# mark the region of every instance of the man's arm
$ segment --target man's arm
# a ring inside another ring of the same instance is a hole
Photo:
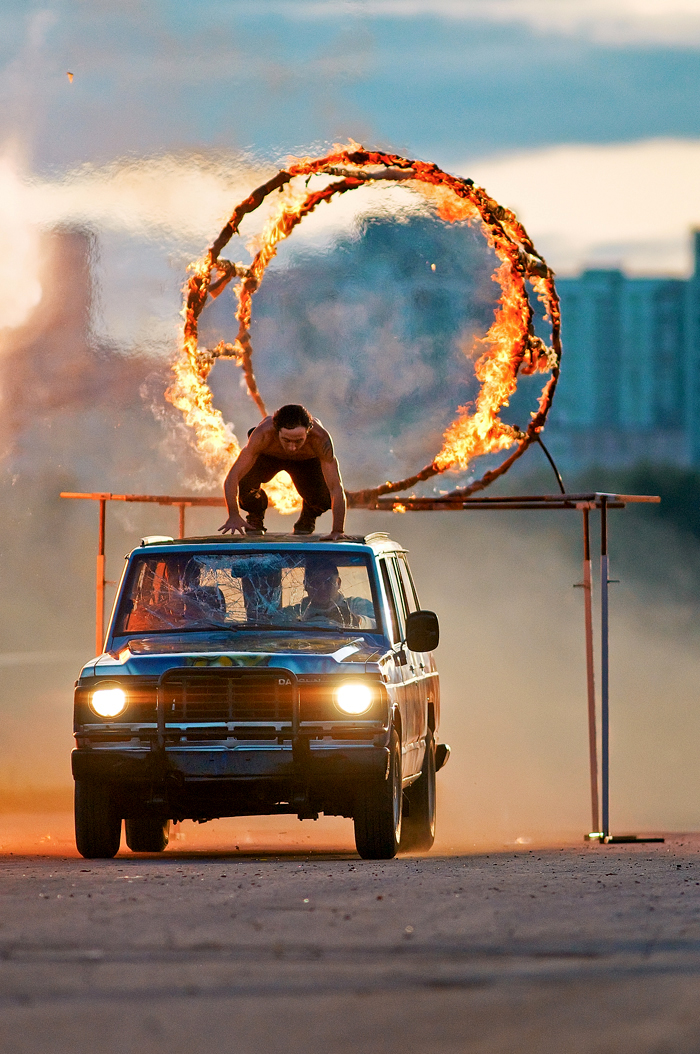
[[[329,535],[325,536],[322,540],[338,540],[344,538],[344,527],[346,511],[346,500],[338,463],[333,451],[332,439],[327,432],[322,441],[319,454],[323,476],[331,495],[332,523],[332,529]]]
[[[234,535],[238,530],[242,535],[246,533],[247,523],[240,513],[238,502],[238,488],[240,480],[252,469],[263,444],[260,438],[253,433],[229,471],[224,484],[224,493],[229,513],[227,521],[218,529],[224,534],[229,531]]]

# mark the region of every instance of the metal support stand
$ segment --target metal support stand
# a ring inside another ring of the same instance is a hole
[[[102,654],[104,642],[104,608],[105,582],[105,529],[106,501],[105,497],[99,497],[98,550],[96,564],[96,654]]]
[[[225,505],[224,499],[174,499],[167,496],[126,496],[107,493],[95,493],[87,495],[62,493],[61,497],[85,497],[98,501],[98,548],[96,560],[96,583],[95,634],[96,654],[101,654],[104,646],[105,632],[105,586],[117,584],[105,578],[106,543],[106,503],[111,500],[155,502],[162,505],[173,505],[178,508],[179,518],[179,538],[183,539],[186,535],[186,508],[194,504]]]
[[[609,575],[608,532],[608,495],[602,494],[600,503],[601,525],[601,559],[600,563],[601,587],[601,726],[602,826],[587,836],[587,840],[596,840],[601,844],[618,843],[665,842],[663,837],[640,837],[636,835],[611,835],[610,830],[609,803],[609,654],[609,586],[611,582]],[[590,685],[589,687],[589,715],[590,713]]]
[[[583,536],[584,544],[583,577],[585,629],[586,670],[589,742],[589,757],[591,800],[592,832],[600,832],[598,781],[598,766],[594,659],[592,593],[592,568],[590,548],[590,509],[586,507],[582,510],[583,520]]]
[[[600,565],[601,581],[601,719],[602,745],[601,755],[602,769],[602,825],[601,832],[604,838],[609,837],[609,660],[609,610],[608,606],[609,572],[607,534],[607,500],[604,496],[601,502],[601,561]]]

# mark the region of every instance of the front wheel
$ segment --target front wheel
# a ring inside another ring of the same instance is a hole
[[[81,855],[86,858],[113,858],[119,850],[121,835],[121,817],[115,805],[113,793],[109,785],[88,781],[78,780],[75,784],[74,807],[76,844]]]
[[[391,733],[390,744],[389,770],[386,779],[372,782],[360,790],[356,799],[353,819],[356,847],[360,856],[365,859],[391,859],[396,855],[401,837],[402,813],[402,779],[401,748],[398,734],[394,728]]]
[[[425,753],[420,776],[407,790],[408,807],[403,819],[400,851],[427,851],[431,849],[435,840],[436,818],[436,749],[432,732],[429,729],[426,739]]]
[[[125,829],[127,846],[134,852],[147,853],[163,852],[169,843],[170,821],[146,816],[125,820]]]

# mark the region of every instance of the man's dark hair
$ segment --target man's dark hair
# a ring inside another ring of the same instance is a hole
[[[318,558],[310,561],[305,568],[305,579],[324,577],[338,576],[339,572],[337,564],[331,559]]]
[[[278,433],[281,429],[291,429],[302,427],[308,430],[313,426],[313,418],[302,404],[286,404],[278,409],[273,416],[273,426]]]

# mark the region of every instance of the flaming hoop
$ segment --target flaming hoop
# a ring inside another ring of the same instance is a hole
[[[410,477],[348,494],[349,506],[371,506],[379,496],[401,492],[450,469],[464,469],[478,456],[516,447],[500,465],[451,495],[466,497],[502,476],[537,437],[546,422],[558,379],[561,355],[559,302],[552,272],[513,213],[501,206],[471,180],[449,175],[433,164],[368,150],[354,144],[337,148],[325,157],[297,159],[242,201],[203,258],[190,265],[190,276],[185,286],[184,339],[181,354],[173,368],[175,378],[166,395],[194,430],[197,446],[207,466],[225,472],[241,447],[214,403],[207,380],[216,358],[232,358],[241,367],[250,396],[264,417],[267,413],[253,370],[251,335],[252,300],[279,245],[321,202],[382,179],[404,184],[421,193],[446,222],[477,222],[500,263],[492,275],[502,289],[492,325],[477,342],[486,348],[473,367],[481,386],[474,403],[458,408],[456,419],[447,427],[442,447],[431,463]],[[215,298],[234,277],[239,329],[233,343],[220,342],[213,350],[198,347],[198,320],[208,298]],[[219,255],[238,229],[244,217],[258,209],[275,191],[282,191],[280,203],[266,226],[253,262],[248,267],[222,259]],[[498,416],[516,390],[518,376],[538,373],[549,373],[526,432],[503,422]],[[278,477],[265,487],[278,510],[289,513],[300,504],[291,482]],[[551,347],[535,335],[526,281],[530,283],[545,309],[545,317],[551,327]],[[334,180],[319,189],[308,190],[312,176],[326,176]],[[307,176],[301,188],[293,182]]]

